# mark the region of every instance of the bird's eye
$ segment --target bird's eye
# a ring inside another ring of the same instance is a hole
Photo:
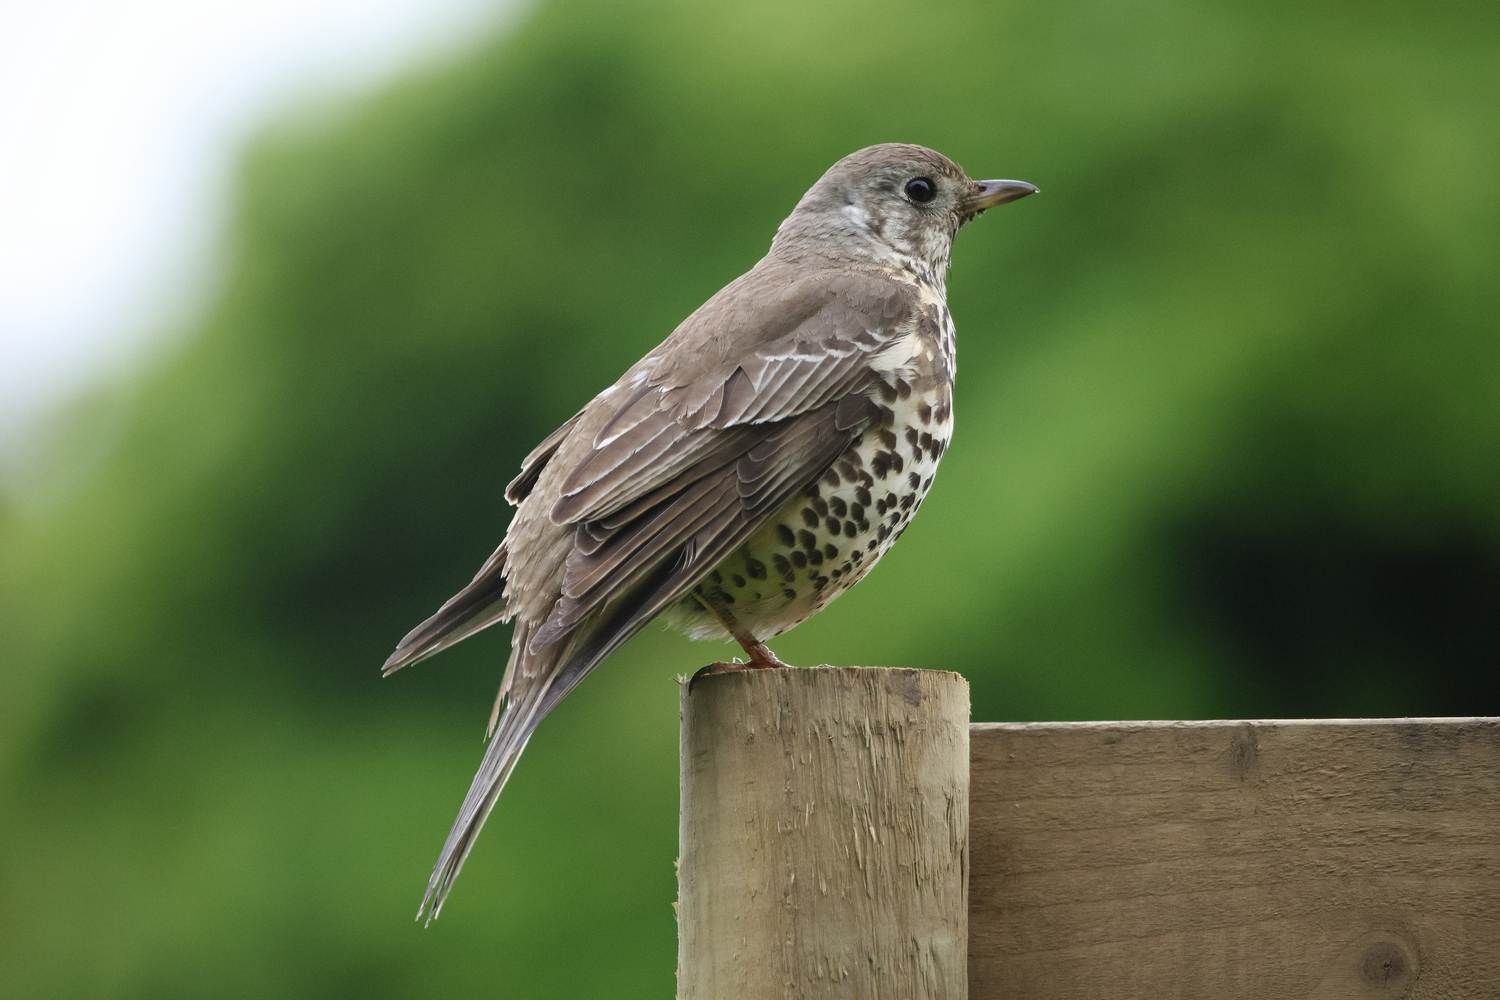
[[[907,196],[913,201],[920,204],[924,204],[931,201],[936,196],[936,187],[933,181],[926,177],[916,177],[907,182],[904,189]]]

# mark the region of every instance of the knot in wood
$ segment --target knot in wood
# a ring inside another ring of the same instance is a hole
[[[1364,948],[1359,961],[1359,978],[1371,997],[1404,997],[1414,983],[1416,964],[1414,957],[1401,942],[1383,936]]]

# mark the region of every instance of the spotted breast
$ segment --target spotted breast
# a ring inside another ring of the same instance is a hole
[[[786,504],[740,548],[711,571],[692,593],[667,614],[666,622],[695,638],[728,638],[728,631],[706,604],[723,608],[762,642],[794,629],[864,577],[902,534],[926,496],[952,435],[953,328],[947,307],[939,307],[940,327],[930,333],[913,332],[901,353],[874,384],[875,420],[824,474]]]

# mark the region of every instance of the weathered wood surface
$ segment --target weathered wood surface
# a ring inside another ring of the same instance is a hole
[[[1443,720],[977,725],[972,728],[970,992],[974,1000],[1162,1000],[1166,998],[1341,1000],[1483,1000],[1500,997],[1500,719]]]
[[[967,815],[969,700],[967,683],[958,674],[924,670],[826,668],[750,671],[703,677],[682,694],[678,997],[687,1000],[960,1000],[967,996]]]

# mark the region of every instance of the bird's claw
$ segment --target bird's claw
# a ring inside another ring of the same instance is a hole
[[[790,667],[767,649],[764,655],[755,655],[744,661],[736,657],[728,661],[720,661],[708,664],[693,674],[687,683],[689,692],[702,676],[742,672],[752,670]]]
[[[749,668],[737,660],[732,661],[723,661],[711,663],[701,668],[692,675],[687,684],[688,692],[692,691],[694,685],[704,676],[717,674],[738,672]]]

